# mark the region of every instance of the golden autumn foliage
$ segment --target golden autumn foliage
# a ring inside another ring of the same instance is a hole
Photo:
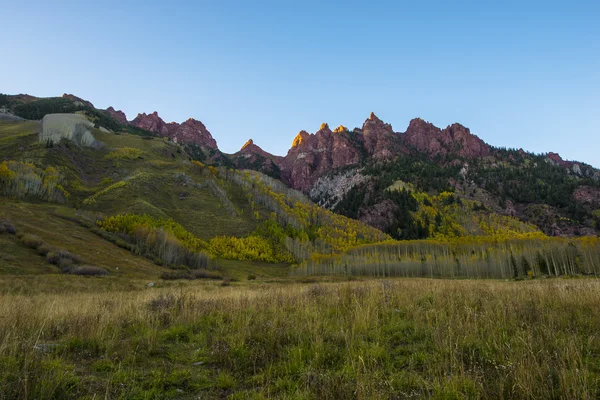
[[[256,261],[276,263],[292,263],[294,260],[290,253],[286,251],[278,250],[268,239],[257,236],[250,236],[243,238],[220,236],[210,239],[209,247],[211,254],[228,259]]]
[[[477,202],[460,198],[453,193],[447,192],[442,192],[437,195],[430,195],[423,192],[411,191],[412,196],[418,201],[418,210],[412,214],[416,222],[427,229],[429,238],[444,241],[450,239],[467,236],[494,236],[501,235],[516,238],[525,233],[537,233],[544,236],[536,226],[521,221],[516,218],[478,209],[482,205]]]
[[[139,228],[144,228],[152,230],[161,229],[171,234],[184,245],[183,246],[193,251],[199,251],[206,248],[206,243],[189,232],[181,225],[171,219],[155,218],[151,216],[143,214],[120,214],[122,215],[111,216],[97,222],[98,226],[110,232],[123,233],[129,235],[134,235]]]
[[[0,193],[8,196],[22,199],[30,197],[37,198],[47,201],[58,202],[65,202],[69,195],[62,185],[63,178],[56,168],[50,166],[44,169],[38,167],[34,164],[26,162],[12,161],[3,161],[0,165]]]
[[[276,222],[284,233],[276,239],[282,243],[292,243],[284,237],[294,240],[295,253],[305,253],[298,248],[303,243],[306,248],[315,249],[324,253],[339,253],[358,245],[379,242],[390,239],[389,236],[370,226],[322,208],[311,202],[301,193],[288,188],[280,182],[259,173],[246,171],[244,172],[232,171],[226,174],[226,178],[245,187],[248,192],[248,196],[251,206],[254,210],[259,206],[265,207],[272,212],[270,219]]]

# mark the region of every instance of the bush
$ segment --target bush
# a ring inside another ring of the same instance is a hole
[[[43,256],[47,256],[47,254],[55,250],[53,247],[45,243],[44,243],[36,249],[39,254]]]
[[[11,234],[15,235],[17,232],[16,228],[9,219],[0,218],[0,234],[5,233]]]
[[[47,253],[46,258],[47,262],[58,266],[64,270],[69,268],[73,264],[81,264],[83,261],[80,256],[72,254],[68,251],[60,249]]]
[[[203,269],[197,269],[190,271],[191,275],[198,279],[222,279],[222,275],[219,273],[214,271],[210,271]]]
[[[250,274],[247,279],[250,281],[256,280],[257,276],[256,278],[256,275]]]
[[[173,271],[165,272],[161,275],[161,279],[166,280],[173,280],[184,279],[193,280],[194,276],[188,271],[178,270],[180,271]]]
[[[44,241],[38,236],[37,235],[29,234],[24,234],[20,239],[23,244],[28,247],[35,249],[39,248],[43,245],[45,245]]]
[[[78,266],[70,269],[69,273],[74,275],[91,276],[103,276],[108,275],[108,271],[102,268],[94,266],[90,266],[86,265],[87,266]]]
[[[181,299],[177,299],[171,294],[167,295],[161,295],[158,297],[151,300],[147,303],[147,306],[150,310],[155,312],[160,311],[164,311],[175,307],[179,303]]]

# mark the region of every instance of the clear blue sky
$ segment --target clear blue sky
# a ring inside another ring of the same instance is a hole
[[[397,131],[404,131],[412,117],[421,117],[441,127],[459,121],[492,145],[523,148],[535,152],[557,151],[567,159],[578,159],[600,168],[600,2],[552,1],[451,2],[445,1],[234,1],[152,2],[4,1],[0,5],[3,35],[0,44],[0,92],[49,96],[73,93],[104,109],[110,105],[125,111],[130,120],[139,112],[157,111],[165,120],[181,122],[192,116],[204,122],[224,152],[236,152],[248,138],[272,153],[284,155],[298,130],[316,131],[321,123],[359,127],[372,110]]]

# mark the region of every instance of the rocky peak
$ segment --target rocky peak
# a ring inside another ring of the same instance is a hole
[[[240,151],[242,151],[247,148],[253,145],[254,145],[254,143],[252,139],[249,139],[242,147]]]
[[[420,118],[416,118],[411,120],[406,131],[402,136],[405,143],[409,146],[417,150],[428,154],[434,157],[452,155],[468,158],[481,157],[489,155],[490,147],[478,137],[472,134],[469,129],[460,124],[455,123],[442,130]]]
[[[124,112],[120,110],[116,110],[111,106],[106,109],[106,113],[123,125],[129,125],[129,123]]]
[[[546,154],[547,159],[551,160],[554,164],[559,165],[563,167],[569,167],[570,163],[569,162],[564,160],[560,155],[554,152],[550,152]]]
[[[177,143],[192,144],[196,144],[206,148],[217,149],[217,144],[213,137],[202,122],[192,118],[190,118],[181,124],[173,122],[165,123],[156,111],[150,114],[140,113],[131,123],[131,125],[156,133],[160,136],[167,137]]]
[[[156,111],[150,114],[142,113],[138,114],[136,118],[132,122],[131,120],[131,125],[143,129],[156,133],[161,136],[169,136],[169,127],[160,117]]]
[[[316,135],[327,135],[332,133],[327,123],[322,123],[319,129],[316,133]]]
[[[292,148],[296,147],[307,141],[310,136],[310,134],[304,130],[301,130],[294,139],[292,143]]]
[[[352,142],[347,135],[334,135],[327,123],[323,123],[315,134],[310,134],[305,131],[301,131],[294,140],[291,148],[281,162],[281,175],[283,180],[290,184],[293,188],[307,192],[319,177],[334,169],[360,163],[363,154],[362,143],[358,142]],[[341,126],[334,131],[339,133],[348,131],[347,127]]]
[[[265,158],[273,161],[277,166],[284,157],[276,156],[265,151],[260,147],[254,143],[252,139],[250,139],[241,147],[240,151],[235,155],[243,155],[248,158],[249,157],[254,157],[257,155],[261,156]]]
[[[385,123],[372,112],[370,115],[365,121],[362,127],[362,131],[365,149],[369,155],[377,159],[387,159],[393,157],[395,152],[399,151],[397,136],[394,132],[391,125],[387,123]]]
[[[409,123],[406,133],[410,132],[415,133],[423,134],[428,133],[432,131],[439,134],[440,129],[435,126],[431,123],[426,121],[421,118],[413,118]]]
[[[394,133],[391,124],[385,123],[380,119],[372,112],[371,112],[369,117],[365,121],[362,128],[363,134],[376,133],[381,133],[385,132],[390,133]]]
[[[342,125],[341,125],[334,129],[335,134],[336,133],[339,133],[348,132],[348,128]]]
[[[373,113],[375,112],[371,112],[369,116],[368,120],[373,121],[383,122]]]
[[[172,140],[178,143],[191,143],[199,145],[203,147],[214,149],[218,149],[217,143],[205,126],[201,121],[191,118],[179,125],[172,122],[173,126],[170,136]]]

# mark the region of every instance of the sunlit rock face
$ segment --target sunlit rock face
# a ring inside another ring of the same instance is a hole
[[[360,134],[338,127],[334,133],[325,122],[315,134],[310,134],[305,131],[301,131],[294,140],[291,148],[281,162],[282,178],[294,188],[307,192],[318,178],[330,170],[350,165],[358,164],[361,160],[363,152],[362,145],[362,139]]]

